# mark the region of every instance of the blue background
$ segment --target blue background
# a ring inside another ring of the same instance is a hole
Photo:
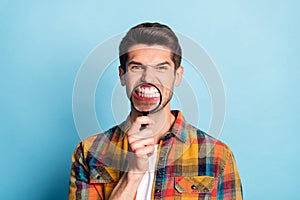
[[[296,199],[298,195],[300,159],[298,154],[300,150],[299,139],[299,104],[300,54],[299,3],[295,1],[276,1],[272,0],[258,1],[179,1],[169,0],[135,1],[78,1],[46,1],[40,0],[18,1],[0,0],[0,86],[1,154],[0,175],[1,179],[0,198],[6,200],[15,199],[46,200],[67,198],[69,175],[72,152],[79,140],[72,117],[72,91],[77,72],[81,64],[91,50],[97,45],[113,35],[126,31],[130,27],[142,21],[159,21],[167,24],[175,30],[191,37],[205,48],[217,66],[222,76],[227,96],[226,119],[223,131],[220,138],[230,146],[234,153],[243,183],[245,199],[266,200]]]

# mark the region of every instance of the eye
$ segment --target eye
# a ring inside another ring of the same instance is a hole
[[[141,65],[132,65],[134,66],[130,66],[130,70],[135,71],[141,71],[145,69],[145,66]]]
[[[166,65],[159,65],[154,68],[158,71],[163,72],[164,72],[168,70],[170,68]]]

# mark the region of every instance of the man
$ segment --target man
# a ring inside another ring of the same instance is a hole
[[[144,23],[131,28],[121,42],[119,49],[119,56],[120,62],[119,75],[122,86],[126,86],[127,97],[131,100],[131,112],[126,121],[120,125],[102,133],[89,137],[80,142],[73,155],[73,162],[70,181],[69,199],[163,199],[242,199],[242,187],[233,155],[228,146],[187,123],[180,111],[170,111],[170,101],[174,87],[179,85],[184,71],[181,65],[181,48],[174,32],[168,26],[157,23]]]

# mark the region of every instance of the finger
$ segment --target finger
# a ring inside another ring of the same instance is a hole
[[[144,124],[150,125],[154,124],[154,121],[149,118],[150,117],[144,116],[140,116],[139,118],[138,116],[134,122],[133,121],[130,127],[126,133],[127,133],[127,135],[137,134],[139,132],[143,130],[140,129],[143,123]]]
[[[137,140],[131,143],[130,144],[131,149],[134,151],[136,151],[138,149],[143,148],[149,146],[153,146],[154,144],[154,138],[144,138],[146,139]]]
[[[147,138],[151,138],[153,135],[153,131],[149,129],[144,129],[144,130],[134,133],[128,133],[131,135],[128,135],[128,141],[130,144],[138,140],[142,140]]]
[[[136,149],[136,150],[135,152],[138,157],[146,158],[144,157],[146,156],[148,157],[153,154],[155,147],[154,149],[154,145],[148,145],[150,146],[146,146],[141,148]]]
[[[134,126],[133,128],[133,126],[128,130],[127,134],[128,136],[137,135],[137,136],[140,135],[138,136],[143,137],[151,135],[153,131],[152,130],[152,129],[146,127],[143,129],[140,128],[142,127]]]
[[[136,118],[132,125],[135,127],[140,128],[142,124],[144,124],[151,125],[155,122],[152,120],[147,116],[140,116]]]

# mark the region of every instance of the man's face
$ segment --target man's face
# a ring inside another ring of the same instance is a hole
[[[120,67],[120,79],[123,86],[126,85],[126,91],[129,98],[131,97],[134,104],[138,106],[140,110],[148,111],[155,107],[160,99],[161,94],[161,105],[165,107],[166,103],[169,107],[169,101],[172,96],[173,88],[174,85],[179,85],[182,77],[183,69],[181,66],[175,71],[174,70],[175,66],[172,60],[172,55],[171,50],[163,46],[157,45],[152,45],[150,46],[142,44],[132,46],[128,51],[128,55],[127,68],[126,74]]]

